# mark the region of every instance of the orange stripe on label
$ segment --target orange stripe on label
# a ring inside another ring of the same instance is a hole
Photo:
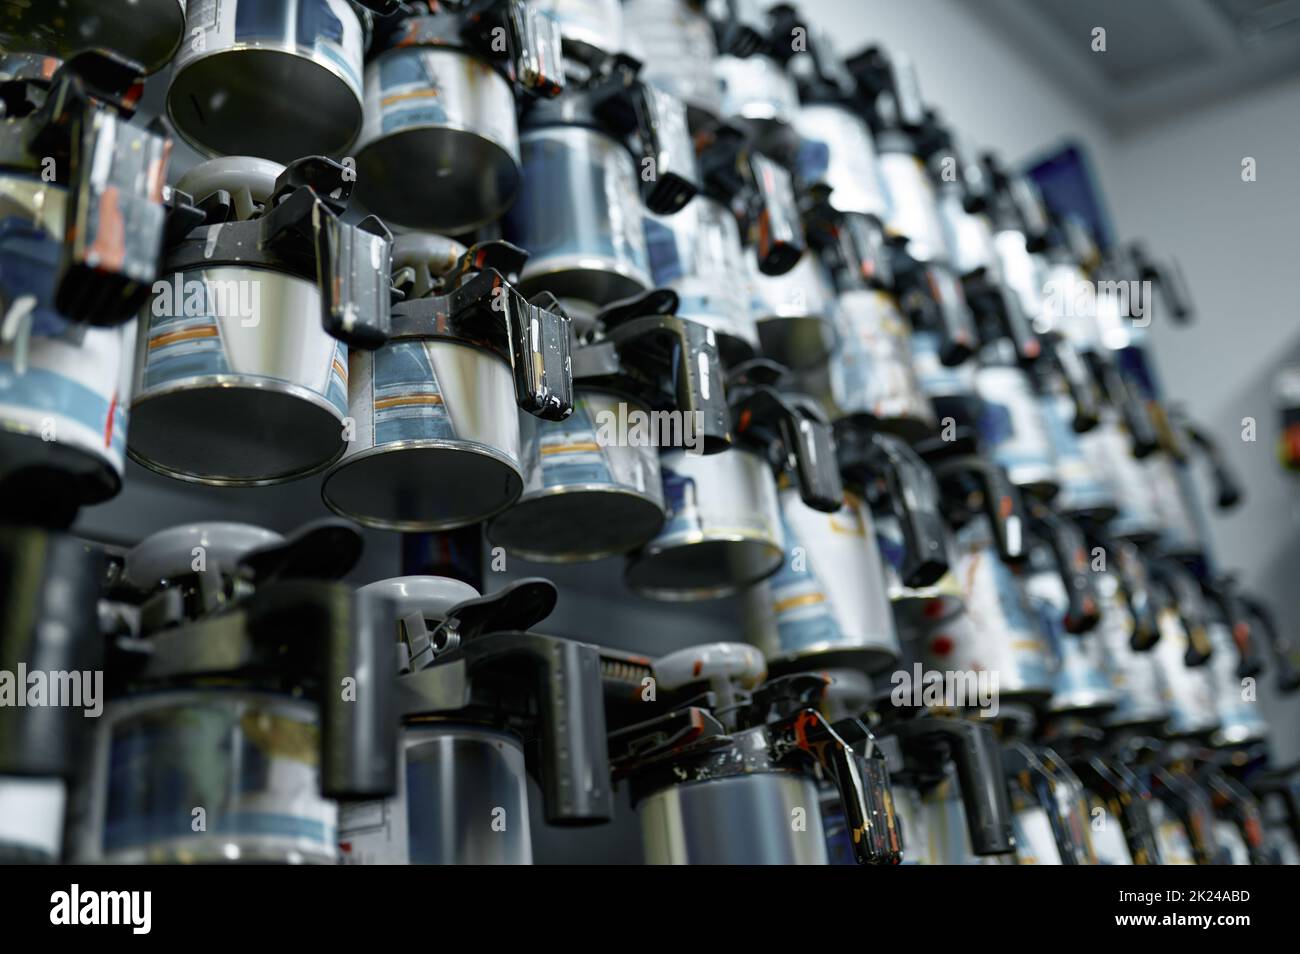
[[[381,107],[386,107],[402,101],[415,99],[434,98],[438,97],[438,91],[431,89],[424,89],[395,94],[385,97],[381,99]]]
[[[440,405],[444,403],[441,394],[421,394],[381,399],[375,401],[374,408],[378,410],[403,406],[432,405]]]
[[[826,601],[823,593],[808,593],[780,600],[774,604],[774,610],[778,613],[791,609],[803,606],[820,604]]]
[[[115,409],[118,401],[118,395],[115,390],[111,399],[106,422],[104,438],[104,446],[107,450],[111,445],[113,432]]]
[[[593,443],[580,443],[576,444],[547,446],[542,448],[540,452],[542,456],[570,452],[595,452],[600,450],[600,445]]]
[[[332,361],[332,368],[345,383],[348,378],[348,372],[346,367],[336,358]]]
[[[218,337],[218,330],[214,325],[167,333],[150,339],[149,346],[149,351],[180,341],[202,338]]]

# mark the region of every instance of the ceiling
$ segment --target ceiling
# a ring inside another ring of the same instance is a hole
[[[1015,44],[1053,73],[1106,123],[1120,133],[1146,122],[1218,99],[1229,97],[1289,75],[1300,75],[1300,0],[981,0],[979,8]],[[1106,51],[1093,52],[1093,29],[1106,29]]]

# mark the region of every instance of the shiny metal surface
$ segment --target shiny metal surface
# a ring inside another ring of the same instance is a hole
[[[600,305],[636,294],[652,284],[642,220],[644,213],[638,189],[637,170],[631,153],[622,145],[600,132],[580,127],[556,126],[524,131],[519,139],[524,178],[518,198],[503,222],[505,237],[531,252],[517,286],[527,296],[543,291]]]
[[[1040,632],[1046,636],[1050,651],[1053,688],[1049,709],[1052,713],[1097,714],[1113,708],[1118,702],[1117,694],[1106,674],[1103,643],[1095,630],[1081,634],[1066,633],[1063,622],[1068,609],[1068,595],[1059,574],[1048,555],[1039,548],[1034,555],[1032,569],[1025,581],[1026,593],[1038,616]]]
[[[1096,574],[1095,579],[1101,611],[1101,619],[1093,635],[1103,644],[1105,669],[1109,682],[1116,692],[1117,706],[1104,716],[1104,725],[1116,727],[1135,726],[1161,726],[1169,716],[1163,695],[1158,665],[1153,651],[1135,652],[1131,645],[1133,619],[1121,596],[1119,580],[1113,571]]]
[[[629,558],[625,579],[630,588],[648,597],[675,601],[713,598],[731,594],[771,575],[781,566],[784,550],[776,482],[765,460],[746,450],[735,448],[719,454],[700,456],[681,451],[663,452],[660,460],[668,518],[661,532],[647,545]]]
[[[338,838],[344,864],[532,864],[532,852],[524,756],[521,743],[512,735],[480,728],[454,725],[408,725],[403,731],[399,747],[398,792],[392,799],[346,804],[340,808]]]
[[[178,53],[167,98],[167,112],[178,133],[195,148],[208,154],[258,156],[286,163],[305,155],[337,154],[354,142],[362,126],[362,26],[347,0],[191,0],[186,13],[186,39]]]
[[[931,432],[937,427],[937,420],[929,398],[922,390],[913,365],[910,327],[893,296],[881,291],[857,290],[840,293],[838,300],[844,333],[841,346],[831,360],[830,378],[836,414],[914,440]]]
[[[947,242],[939,216],[937,196],[926,169],[919,159],[909,153],[890,151],[879,155],[879,169],[889,200],[889,207],[885,222],[887,233],[906,240],[907,252],[914,261],[926,263],[947,258]]]
[[[1108,529],[1117,537],[1139,541],[1153,540],[1160,535],[1161,518],[1152,490],[1152,486],[1142,462],[1132,456],[1130,438],[1120,422],[1116,411],[1110,408],[1102,408],[1100,423],[1088,433],[1079,435],[1079,444],[1094,473],[1101,475],[1108,491],[1108,496],[1117,503],[1118,513]]]
[[[286,273],[219,265],[169,277],[185,289],[200,288],[201,307],[184,306],[179,315],[168,303],[170,292],[157,296],[141,318],[128,449],[132,458],[154,470],[179,479],[215,485],[249,486],[290,480],[324,469],[345,450],[345,425],[348,372],[346,349],[322,329],[320,296],[316,284]]]
[[[1160,637],[1152,651],[1159,669],[1162,695],[1169,708],[1168,733],[1172,736],[1203,737],[1220,727],[1215,705],[1215,688],[1210,666],[1187,667],[1184,662],[1189,640],[1187,629],[1174,610],[1165,608],[1158,613]]]
[[[1016,230],[1005,230],[995,233],[994,240],[1000,263],[1001,274],[1005,282],[1018,296],[1024,316],[1030,321],[1038,321],[1042,316],[1044,308],[1045,264],[1041,257],[1028,252],[1024,234]]]
[[[1053,688],[1047,647],[1018,577],[998,557],[992,546],[991,532],[985,517],[978,517],[955,534],[957,561],[954,572],[961,584],[967,612],[935,627],[924,639],[922,651],[929,669],[997,673],[997,692],[1002,700],[1022,699],[1046,702]]]
[[[1208,663],[1214,688],[1214,702],[1219,724],[1210,741],[1216,745],[1231,746],[1260,741],[1269,736],[1269,727],[1258,698],[1257,677],[1243,678],[1237,674],[1238,654],[1231,632],[1225,623],[1215,620],[1208,623],[1207,630],[1214,651]]]
[[[1000,274],[1000,265],[995,244],[992,225],[987,216],[981,213],[972,213],[965,211],[961,190],[950,188],[942,190],[938,197],[938,212],[945,236],[948,254],[955,272],[960,276],[970,275],[982,269],[990,279],[996,279]]]
[[[871,133],[865,122],[853,112],[839,105],[812,104],[800,106],[793,116],[794,128],[800,140],[797,168],[798,177],[805,186],[819,185],[831,188],[829,199],[832,208],[842,212],[872,214],[882,221],[889,219],[890,203]]]
[[[70,851],[78,863],[164,863],[195,862],[334,863],[336,859],[336,805],[320,796],[316,706],[284,697],[245,691],[211,690],[156,693],[109,704],[95,726],[90,768],[77,797]]]
[[[602,53],[615,53],[624,48],[624,16],[620,0],[534,0],[534,5],[559,21],[562,37],[565,43],[587,56]]]
[[[725,353],[752,355],[759,347],[759,337],[751,307],[749,288],[745,280],[747,265],[735,216],[721,203],[706,196],[697,196],[685,208],[670,216],[645,215],[644,227],[653,283],[657,287],[672,287],[679,295],[678,316],[714,329]]]
[[[1118,505],[1103,474],[1098,469],[1096,461],[1085,453],[1082,436],[1073,430],[1074,405],[1069,396],[1061,390],[1040,395],[1040,405],[1053,453],[1056,479],[1060,489],[1053,501],[1054,507],[1063,514],[1107,521],[1118,512]]]
[[[924,842],[916,849],[910,849],[905,841],[905,863],[909,854],[919,855],[923,852],[924,860],[916,863],[951,865],[1002,865],[1015,863],[1015,855],[978,856],[974,853],[969,834],[965,811],[954,767],[950,762],[945,769],[946,778],[926,791],[920,801],[920,813],[913,826],[920,831]]]
[[[713,68],[717,53],[712,26],[705,14],[687,0],[625,0],[622,9],[628,52],[644,63],[640,76],[652,84],[677,97],[701,120],[716,119],[721,116],[722,100],[720,84]]]
[[[665,511],[658,448],[650,443],[619,443],[607,422],[623,419],[635,412],[649,415],[649,411],[624,398],[592,390],[579,391],[573,414],[565,422],[548,422],[520,413],[524,489],[520,498],[488,525],[488,539],[512,553],[537,562],[563,562],[592,560],[628,552],[652,540],[664,525]]]
[[[803,503],[797,490],[788,487],[780,491],[786,553],[778,573],[746,594],[747,627],[750,640],[762,649],[773,670],[846,666],[876,673],[896,664],[900,653],[870,510],[857,498],[847,496],[842,510],[829,514],[814,510]]]
[[[356,149],[357,195],[364,206],[390,223],[451,233],[473,230],[497,219],[516,197],[521,177],[513,92],[508,80],[484,61],[459,50],[425,47],[391,49],[366,65],[365,75],[365,120]]]
[[[32,335],[22,354],[14,343],[0,343],[0,471],[46,466],[71,476],[76,483],[76,492],[84,503],[100,502],[118,493],[124,472],[129,401],[136,340],[135,322],[115,328],[82,328],[70,326],[57,336]],[[34,179],[0,176],[0,218],[27,221],[47,233],[43,244],[54,245],[62,241],[67,194],[62,187]],[[30,279],[35,266],[29,262],[22,267]]]
[[[474,524],[507,508],[522,492],[519,420],[511,369],[504,359],[494,353],[451,341],[431,338],[397,340],[374,352],[354,350],[350,358],[349,417],[353,424],[345,454],[326,476],[321,488],[324,501],[332,509],[367,526],[408,530],[444,529]]]
[[[1052,444],[1042,410],[1025,371],[1016,366],[988,365],[979,368],[975,376],[976,390],[982,402],[978,429],[991,457],[1006,470],[1012,482],[1023,489],[1049,496],[1058,488],[1058,478]]]
[[[780,276],[768,276],[760,273],[753,255],[749,254],[749,273],[757,294],[754,313],[763,355],[794,369],[807,369],[822,365],[835,351],[839,341],[837,302],[828,275],[816,256],[806,252],[791,270]]]
[[[44,53],[65,59],[86,48],[108,49],[142,65],[147,73],[153,73],[167,64],[181,44],[185,25],[186,0],[43,0],[33,3],[22,0],[9,0],[0,11],[0,48]],[[67,28],[75,23],[75,31]]]
[[[724,119],[739,119],[755,131],[759,150],[766,154],[779,157],[791,154],[797,147],[797,138],[791,126],[799,108],[799,98],[796,84],[782,66],[770,57],[760,54],[742,58],[722,54],[715,60],[714,70],[720,86],[722,100],[721,111]]]
[[[763,772],[682,784],[663,789],[637,804],[647,864],[827,864],[827,856],[817,790],[812,780],[803,775],[774,772]],[[796,811],[802,812],[803,824],[797,824]]]

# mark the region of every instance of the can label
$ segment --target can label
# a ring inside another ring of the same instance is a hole
[[[502,146],[513,156],[519,151],[513,99],[507,82],[486,63],[475,58],[447,49],[410,48],[390,51],[366,67],[365,125],[360,141],[367,143],[384,136],[412,129],[432,127],[449,127],[472,130]]]
[[[526,489],[530,491],[560,487],[603,485],[657,498],[660,493],[657,450],[652,444],[620,443],[612,444],[602,438],[602,430],[596,423],[604,412],[613,414],[614,401],[581,393],[575,401],[573,413],[563,422],[545,422],[522,417]]]
[[[112,723],[109,745],[107,791],[102,847],[105,855],[207,838],[288,841],[332,860],[335,852],[335,806],[319,795],[319,727],[289,710],[216,700],[172,705],[128,715]]]
[[[770,502],[758,512],[746,513],[728,505],[730,500],[701,500],[698,483],[694,477],[674,470],[672,466],[661,459],[661,469],[665,503],[668,513],[664,528],[655,539],[659,541],[712,534],[736,534],[751,538],[780,541],[780,529],[769,520],[765,512],[775,513],[779,510],[773,489]]]
[[[847,293],[840,297],[840,304],[848,330],[839,352],[831,362],[831,385],[836,405],[845,414],[866,413],[879,420],[916,419],[933,423],[935,414],[921,391],[912,362],[909,330],[890,295],[880,292]]]
[[[1026,375],[1017,368],[985,368],[977,372],[976,380],[982,405],[978,426],[981,437],[987,442],[993,459],[1009,471],[1014,482],[1018,470],[1024,468],[1051,471],[1054,465],[1050,441],[1040,408],[1032,392]]]
[[[1079,437],[1072,429],[1073,406],[1066,395],[1052,395],[1043,400],[1043,418],[1056,462],[1056,471],[1061,487],[1056,503],[1063,511],[1079,511],[1110,507],[1114,504],[1107,489],[1084,454]]]
[[[362,33],[360,21],[345,0],[298,0],[294,4],[270,2],[266,0],[190,0],[186,21],[187,36],[176,57],[177,70],[208,53],[231,49],[238,46],[292,49],[305,55],[321,57],[334,66],[360,98],[361,93]]]
[[[527,133],[521,141],[521,157],[525,187],[507,214],[507,236],[531,252],[524,275],[541,274],[567,267],[597,268],[584,260],[593,260],[649,283],[649,269],[636,167],[628,150],[599,132],[577,127],[544,128]]]
[[[722,333],[757,342],[757,333],[753,325],[747,269],[738,229],[728,211],[715,206],[711,200],[700,199],[670,217],[645,214],[643,224],[652,280],[657,287],[671,287],[679,296],[678,316],[701,323]]]
[[[410,440],[454,440],[456,436],[433,366],[428,343],[420,341],[399,341],[373,352],[373,361],[361,361],[355,370],[358,385],[364,389],[368,386],[372,396],[373,443],[377,445]]]
[[[778,651],[782,654],[794,653],[818,644],[841,644],[845,638],[836,616],[830,595],[820,582],[814,568],[812,555],[800,541],[793,527],[783,514],[782,522],[787,548],[780,568],[770,581],[771,608],[776,621],[778,637]]]

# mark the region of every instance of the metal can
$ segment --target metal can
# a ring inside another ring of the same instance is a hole
[[[726,752],[728,765],[721,765],[708,777],[669,785],[638,799],[637,811],[640,821],[647,864],[828,864],[818,790],[810,775],[771,764],[763,728],[740,731],[732,737],[734,753]],[[790,822],[795,809],[804,809],[806,826],[793,826]]]
[[[119,0],[110,4],[103,0],[61,0],[57,3],[28,4],[8,2],[0,14],[0,48],[8,50],[31,50],[67,59],[86,48],[111,50],[141,65],[147,73],[153,73],[167,64],[180,46],[184,34],[186,0]]]
[[[875,513],[876,542],[882,557],[886,588],[892,607],[898,629],[904,640],[917,635],[939,622],[948,619],[964,610],[961,585],[950,569],[931,586],[909,587],[904,584],[901,577],[906,551],[902,525],[894,514],[886,511]],[[945,541],[946,561],[951,566],[955,564],[950,541]]]
[[[629,52],[643,62],[640,77],[683,101],[694,117],[693,125],[720,118],[722,106],[720,84],[713,67],[717,54],[712,25],[704,12],[686,0],[625,0],[622,10]]]
[[[740,119],[756,131],[758,149],[765,154],[783,159],[798,146],[791,126],[799,108],[799,96],[795,82],[780,63],[766,55],[758,54],[744,58],[727,55],[719,56],[714,63],[714,70],[719,82],[722,101],[721,110],[724,119]]]
[[[1074,407],[1068,395],[1061,393],[1048,393],[1041,398],[1042,410],[1056,465],[1056,475],[1060,488],[1053,505],[1063,514],[1102,521],[1115,517],[1118,507],[1104,478],[1084,451],[1080,435],[1073,430]]]
[[[623,145],[600,131],[579,126],[556,125],[524,130],[520,139],[524,185],[504,221],[505,236],[531,253],[517,285],[526,296],[545,290],[558,296],[601,305],[639,293],[653,284],[642,222],[643,213],[634,158]]]
[[[830,380],[835,406],[840,416],[911,439],[916,439],[933,432],[937,427],[935,413],[928,397],[922,390],[913,365],[910,328],[892,295],[881,291],[858,290],[841,293],[838,299],[844,334],[840,348],[831,361]]]
[[[990,279],[997,279],[1001,272],[993,235],[992,224],[985,214],[967,212],[963,205],[963,197],[960,189],[946,188],[940,192],[938,199],[938,210],[945,236],[945,243],[954,271],[960,276],[971,275],[982,270]]]
[[[746,604],[750,639],[765,653],[771,671],[844,666],[870,672],[882,671],[896,664],[900,653],[870,511],[862,501],[849,495],[838,513],[823,513],[804,505],[797,490],[788,486],[780,491],[786,554],[778,573],[747,593]]]
[[[0,454],[5,472],[32,467],[51,467],[71,477],[80,503],[97,503],[116,495],[122,483],[136,334],[135,322],[114,328],[75,326],[50,309],[37,309],[32,318],[32,334],[21,351],[15,344],[0,344]],[[58,247],[63,236],[66,193],[61,187],[35,180],[0,176],[0,215],[31,221],[44,232],[37,243],[48,250]],[[53,282],[54,265],[42,265],[31,255],[22,263],[23,280],[34,285]]]
[[[319,725],[315,706],[286,697],[250,691],[209,690],[154,693],[108,704],[99,722],[74,851],[75,860],[82,863],[262,862],[331,864],[336,861],[336,806],[319,792]]]
[[[837,302],[830,280],[823,265],[815,255],[806,253],[791,270],[779,276],[768,276],[759,272],[755,255],[748,255],[748,270],[758,295],[757,330],[763,354],[793,369],[810,369],[822,365],[835,351],[839,342]]]
[[[1159,671],[1154,652],[1136,652],[1131,645],[1133,621],[1120,593],[1120,584],[1115,574],[1108,571],[1095,576],[1102,618],[1093,634],[1103,645],[1106,676],[1116,693],[1116,707],[1104,716],[1104,724],[1111,727],[1143,727],[1158,728],[1168,719],[1168,712],[1163,696]]]
[[[628,552],[652,540],[660,531],[666,518],[658,448],[650,442],[624,442],[600,437],[608,423],[630,418],[633,413],[650,414],[644,408],[616,395],[588,389],[578,393],[573,414],[563,422],[544,422],[524,413],[519,415],[523,441],[524,491],[518,501],[489,524],[488,539],[523,558],[538,562],[563,562],[592,560]]]
[[[811,104],[801,106],[794,115],[794,127],[800,141],[796,168],[799,179],[806,186],[824,186],[830,189],[829,203],[837,211],[872,215],[883,221],[888,218],[890,207],[874,143],[866,123],[850,110],[834,104]]]
[[[1043,496],[1051,496],[1059,487],[1052,445],[1043,413],[1026,372],[1019,367],[1006,365],[987,365],[979,368],[975,375],[976,391],[982,400],[978,426],[981,438],[993,459],[1007,471],[1013,484]]]
[[[1169,709],[1168,734],[1174,737],[1207,737],[1220,726],[1215,706],[1215,688],[1211,669],[1208,664],[1189,668],[1184,660],[1188,648],[1189,638],[1185,625],[1175,611],[1169,608],[1162,608],[1157,617],[1160,636],[1152,651],[1159,669],[1162,695]]]
[[[509,81],[488,63],[462,50],[430,46],[401,46],[387,50],[367,64],[365,74],[365,121],[356,150],[358,197],[368,210],[400,225],[461,234],[495,221],[514,200],[520,184],[519,146],[513,92]]]
[[[617,53],[624,48],[624,16],[620,0],[533,0],[537,8],[558,20],[564,44],[586,57]]]
[[[1110,408],[1102,408],[1099,425],[1078,437],[1080,447],[1094,472],[1101,475],[1108,489],[1108,495],[1116,504],[1118,512],[1108,528],[1114,536],[1136,542],[1152,542],[1160,535],[1161,519],[1153,494],[1152,486],[1142,462],[1132,456],[1130,439],[1119,422],[1117,412]]]
[[[929,669],[996,673],[998,696],[1005,701],[1047,702],[1053,690],[1048,649],[1020,581],[993,549],[991,529],[986,518],[978,517],[959,530],[955,536],[957,562],[954,571],[962,587],[967,612],[935,627],[925,638],[921,649]]]
[[[1215,693],[1215,706],[1220,724],[1211,739],[1212,744],[1220,746],[1234,746],[1263,740],[1269,736],[1269,728],[1256,695],[1255,679],[1242,679],[1237,672],[1238,656],[1229,627],[1221,621],[1211,621],[1206,627],[1213,649],[1208,665],[1211,671]]]
[[[523,746],[515,736],[469,725],[414,725],[404,727],[399,747],[398,792],[392,799],[349,803],[340,807],[338,825],[339,848],[343,864],[532,864],[532,853]]]
[[[363,117],[362,88],[363,30],[354,8],[345,0],[191,0],[186,13],[185,40],[177,54],[167,97],[167,113],[180,136],[206,154],[256,156],[286,163],[306,155],[337,154],[348,148],[361,130]]]
[[[759,350],[759,336],[751,306],[748,267],[735,217],[725,205],[707,196],[697,196],[685,208],[670,216],[645,215],[644,227],[653,283],[656,287],[672,287],[679,295],[678,317],[694,321],[714,330],[724,354],[739,359],[753,356]]]
[[[777,572],[784,558],[784,543],[776,482],[768,463],[757,454],[737,447],[722,453],[704,456],[677,450],[663,452],[660,459],[667,521],[659,534],[629,559],[625,578],[632,590],[652,598],[677,601],[705,599],[730,595]]]
[[[947,259],[948,255],[946,239],[938,211],[938,201],[927,171],[920,159],[909,152],[882,150],[879,156],[880,176],[884,183],[889,202],[889,210],[884,220],[888,233],[905,240],[908,254],[915,262],[925,263]]]
[[[502,511],[517,499],[523,487],[518,411],[511,368],[500,355],[459,342],[433,338],[396,340],[375,351],[352,351],[349,367],[349,415],[352,425],[345,453],[329,471],[322,485],[322,498],[331,509],[369,526],[406,530],[448,529],[475,523]]]
[[[163,283],[141,320],[128,451],[131,457],[149,468],[178,479],[214,485],[249,486],[284,482],[324,469],[344,452],[349,371],[347,349],[322,328],[320,293],[315,283],[287,273],[225,265],[179,272]]]
[[[1064,631],[1064,616],[1068,609],[1068,596],[1059,574],[1055,568],[1044,564],[1042,549],[1034,553],[1039,564],[1026,580],[1026,591],[1031,604],[1037,612],[1041,631],[1046,634],[1052,657],[1053,692],[1048,709],[1053,713],[1089,714],[1107,711],[1117,704],[1117,695],[1107,676],[1104,664],[1104,647],[1097,633],[1073,634]]]

